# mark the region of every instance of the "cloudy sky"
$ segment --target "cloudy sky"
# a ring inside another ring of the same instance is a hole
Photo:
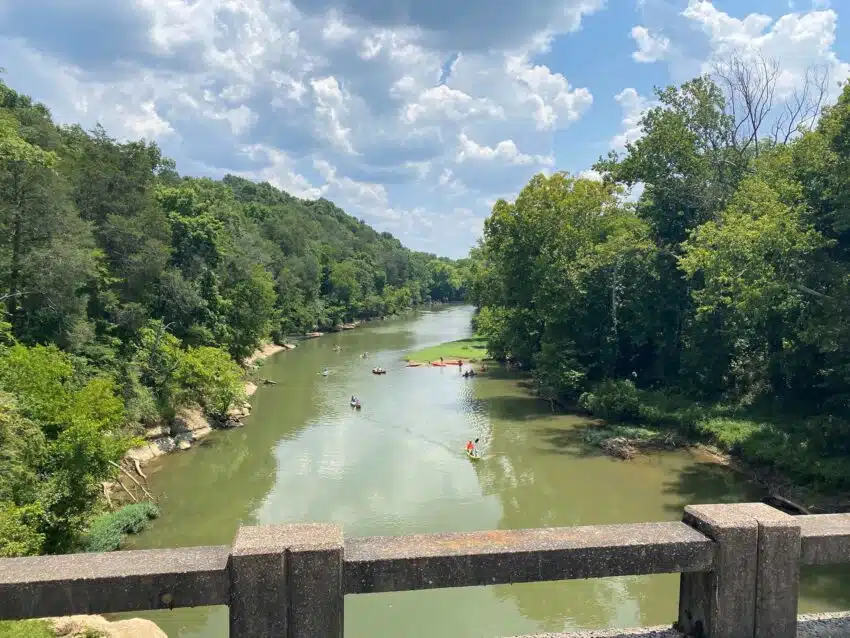
[[[48,104],[57,120],[91,126],[100,121],[114,137],[155,139],[185,174],[219,177],[231,173],[269,182],[302,198],[326,197],[380,230],[389,230],[413,248],[461,257],[474,242],[495,198],[512,197],[537,171],[586,171],[598,157],[636,137],[639,114],[651,102],[652,86],[683,82],[732,50],[762,51],[783,64],[782,88],[789,91],[813,62],[830,66],[835,80],[850,76],[850,0],[464,0],[0,0],[0,61],[7,84]]]

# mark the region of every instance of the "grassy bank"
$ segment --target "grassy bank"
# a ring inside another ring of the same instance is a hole
[[[0,621],[0,638],[55,638],[55,633],[48,622],[39,620],[29,620],[25,621]]]
[[[116,511],[106,513],[94,519],[83,540],[84,544],[84,550],[88,552],[101,552],[114,551],[121,548],[127,535],[136,534],[142,531],[148,526],[150,521],[159,516],[159,510],[155,504],[146,501],[127,505]]]
[[[439,360],[441,356],[446,359],[460,359],[466,361],[479,361],[487,358],[486,339],[476,336],[469,338],[448,342],[409,353],[404,358],[408,361],[430,361]]]
[[[701,403],[676,394],[636,389],[629,381],[607,381],[580,397],[579,406],[591,414],[605,420],[608,424],[587,430],[585,440],[616,454],[618,448],[631,447],[636,450],[659,445],[676,446],[698,444],[707,445],[733,460],[738,467],[746,470],[761,482],[800,494],[808,491],[834,494],[850,490],[850,458],[828,443],[831,430],[847,426],[837,419],[826,416],[804,416],[769,410],[715,403]]]

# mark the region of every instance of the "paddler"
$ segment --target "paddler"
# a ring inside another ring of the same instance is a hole
[[[468,441],[466,448],[467,453],[472,454],[474,454],[476,450],[475,449],[476,444],[478,443],[479,439],[477,438],[474,442],[472,441]]]

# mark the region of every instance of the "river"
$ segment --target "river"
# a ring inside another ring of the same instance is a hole
[[[230,543],[239,525],[305,521],[342,523],[347,536],[354,536],[678,520],[686,503],[756,500],[761,493],[740,476],[684,451],[655,454],[624,462],[585,448],[576,441],[576,428],[585,422],[580,417],[552,413],[548,404],[535,400],[517,379],[495,369],[470,381],[460,377],[457,368],[404,368],[404,352],[470,335],[471,308],[452,306],[304,342],[295,350],[274,356],[261,368],[261,375],[278,383],[260,387],[253,400],[253,412],[242,429],[215,432],[193,449],[160,459],[147,469],[153,491],[160,500],[162,516],[127,548],[152,548]],[[459,638],[505,636],[537,632],[663,624],[676,618],[678,576],[663,575],[353,596],[345,602],[346,638]],[[215,607],[134,614],[156,621],[171,638],[226,638],[227,608]],[[835,570],[806,572],[801,592],[801,612],[850,609],[850,579]],[[481,437],[484,459],[470,463],[462,450],[467,439]],[[363,410],[355,412],[347,404],[352,393],[362,398]],[[369,370],[379,364],[389,372],[375,377]]]

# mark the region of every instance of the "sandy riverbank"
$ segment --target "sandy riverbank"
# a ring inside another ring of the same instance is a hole
[[[150,428],[144,434],[145,444],[127,451],[126,457],[132,462],[143,465],[159,457],[172,452],[191,448],[194,443],[209,435],[214,428],[221,425],[215,423],[197,407],[181,409],[170,425],[162,425]],[[246,368],[254,366],[266,358],[295,347],[294,345],[281,345],[270,343],[258,349],[243,362]],[[250,412],[251,406],[247,401],[241,405],[234,406],[228,413],[228,427],[237,427]],[[246,379],[244,386],[246,397],[252,397],[258,388],[257,384]]]
[[[269,343],[258,349],[243,361],[243,365],[246,367],[250,367],[257,364],[258,362],[282,351],[294,348],[296,346],[288,344],[286,345],[281,345],[273,343]]]

